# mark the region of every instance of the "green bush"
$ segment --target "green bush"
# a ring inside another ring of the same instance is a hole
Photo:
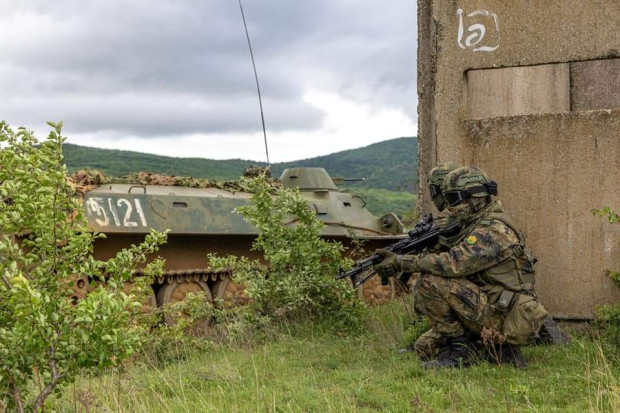
[[[39,142],[30,131],[20,128],[16,134],[4,121],[0,124],[0,403],[15,411],[38,411],[44,408],[46,399],[54,392],[58,393],[79,374],[101,368],[118,365],[139,347],[145,334],[144,328],[131,320],[141,305],[136,296],[124,294],[122,286],[138,263],[144,262],[146,255],[155,252],[165,240],[165,234],[151,232],[143,243],[122,251],[113,259],[103,262],[92,259],[92,245],[94,240],[103,236],[89,231],[83,209],[66,177],[66,169],[63,164],[62,145],[65,139],[61,135],[62,124],[49,123],[53,129],[45,141]],[[85,274],[105,282],[78,303],[71,301],[71,279],[80,274]]]
[[[595,323],[602,331],[603,336],[608,339],[609,342],[616,346],[620,346],[620,305],[604,305],[596,308],[595,312],[596,316]],[[594,209],[590,211],[597,216],[605,217],[610,224],[620,223],[620,215],[611,210],[609,206],[607,206],[602,209]],[[608,271],[609,276],[620,288],[620,272]]]
[[[604,217],[608,220],[610,224],[612,224],[620,222],[620,215],[619,215],[615,212],[611,210],[609,206],[607,206],[601,209],[592,209],[591,212],[595,215],[602,217]]]
[[[275,188],[263,175],[255,178],[243,178],[253,195],[249,205],[238,209],[245,219],[260,229],[252,249],[262,252],[266,263],[237,256],[219,257],[209,255],[210,264],[214,270],[232,269],[235,281],[244,284],[250,301],[248,305],[239,309],[237,321],[244,319],[263,325],[271,321],[327,320],[340,329],[355,329],[360,328],[364,307],[348,284],[334,279],[339,267],[347,265],[341,255],[343,248],[339,243],[327,241],[320,237],[323,224],[316,219],[313,212],[297,190]]]

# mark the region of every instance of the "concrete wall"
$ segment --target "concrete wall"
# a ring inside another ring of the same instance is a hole
[[[567,318],[590,318],[595,305],[620,302],[620,291],[604,273],[610,269],[620,269],[620,225],[612,226],[589,214],[590,209],[607,205],[620,212],[620,55],[620,3],[616,0],[585,2],[581,0],[486,0],[418,0],[419,46],[418,50],[419,136],[420,155],[419,172],[422,179],[437,162],[454,161],[481,167],[500,184],[500,198],[507,210],[528,235],[530,246],[538,258],[537,271],[541,298],[554,315]],[[433,210],[425,186],[421,185],[421,208],[427,211]]]

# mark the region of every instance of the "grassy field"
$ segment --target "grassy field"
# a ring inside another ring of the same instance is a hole
[[[114,373],[92,378],[82,378],[59,400],[55,400],[53,408],[60,411],[162,412],[430,412],[446,411],[459,412],[531,411],[552,412],[620,411],[620,362],[616,356],[604,352],[599,342],[583,333],[574,333],[571,344],[564,347],[539,346],[526,348],[524,353],[530,365],[524,370],[484,363],[462,370],[424,371],[414,355],[396,355],[407,325],[405,304],[397,302],[389,306],[373,310],[366,333],[354,337],[324,332],[318,327],[298,328],[294,331],[281,331],[267,341],[234,346],[212,343],[207,350],[198,352],[185,348],[174,349],[180,360],[155,365],[144,362],[135,363],[122,373]]]

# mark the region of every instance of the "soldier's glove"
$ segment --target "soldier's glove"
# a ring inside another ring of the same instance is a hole
[[[399,266],[401,271],[407,273],[415,273],[420,272],[419,260],[420,256],[418,255],[403,255],[398,257]]]
[[[379,275],[383,280],[396,275],[401,272],[401,268],[399,258],[395,253],[383,249],[379,249],[374,252],[379,256],[383,257],[383,261],[375,265],[374,264],[374,269]]]

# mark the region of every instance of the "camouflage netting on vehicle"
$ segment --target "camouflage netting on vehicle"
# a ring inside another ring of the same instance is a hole
[[[83,169],[78,171],[71,175],[68,179],[75,187],[77,192],[83,194],[94,188],[105,184],[118,183],[145,185],[176,186],[198,188],[217,188],[232,192],[250,192],[246,184],[240,180],[234,180],[220,181],[201,178],[168,175],[141,171],[118,177],[109,176],[100,171],[96,170]],[[271,174],[268,168],[251,166],[245,169],[243,175],[245,177],[256,177],[264,173],[266,174],[269,182],[275,187],[281,187],[281,183],[271,177]]]

